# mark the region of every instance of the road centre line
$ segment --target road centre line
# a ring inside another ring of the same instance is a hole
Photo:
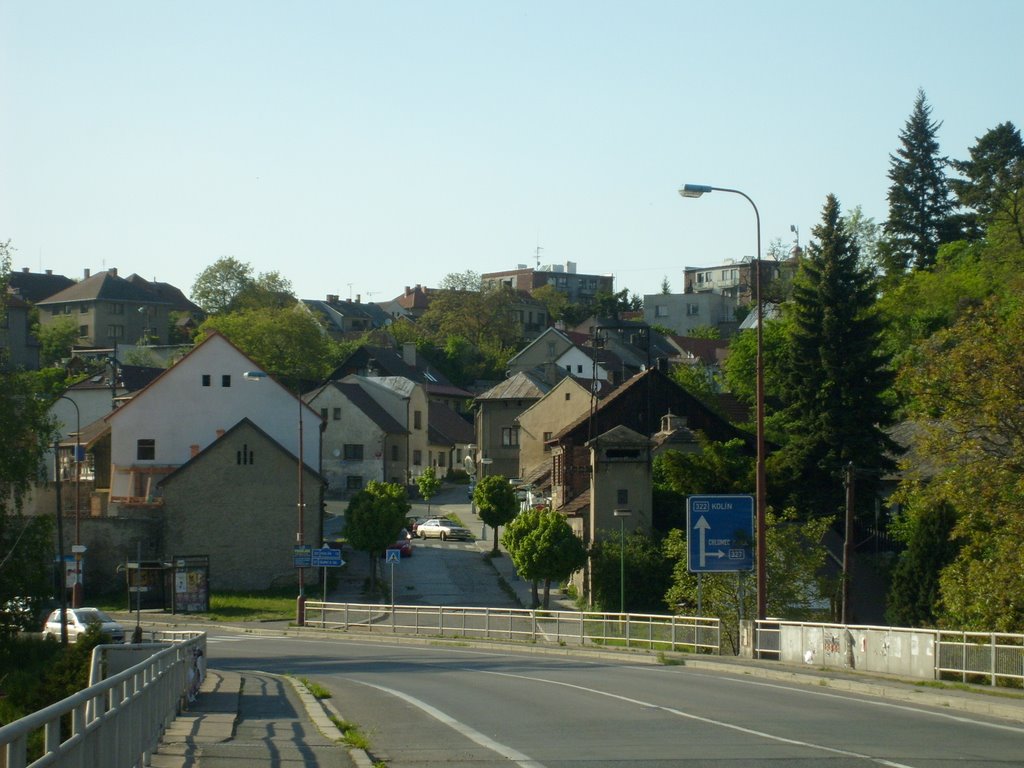
[[[513,762],[522,768],[545,768],[545,766],[526,755],[496,741],[421,700],[400,691],[371,683],[357,680],[351,681],[373,688],[401,699],[412,705],[481,746],[492,751]]]
[[[833,754],[867,760],[891,768],[914,768],[907,764],[894,762],[860,753],[775,735],[725,722],[704,717],[673,708],[631,698],[622,695],[565,682],[548,680],[529,676],[491,671],[466,669],[469,672],[525,680],[559,686],[614,699],[646,708],[652,708],[687,719],[759,737],[778,742],[826,752]]]

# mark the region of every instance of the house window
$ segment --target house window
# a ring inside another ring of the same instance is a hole
[[[442,451],[438,454],[438,458],[437,465],[440,467],[445,467],[445,455]]]
[[[211,374],[203,374],[201,377],[201,383],[203,387],[211,387]]]
[[[363,481],[362,476],[356,475],[348,475],[346,478],[346,489],[350,491],[358,491],[363,489]]]
[[[125,330],[123,325],[108,325],[107,330],[107,337],[114,339],[123,339],[125,334]]]
[[[519,427],[507,427],[502,429],[502,447],[518,447],[519,443]]]
[[[692,303],[687,303],[687,316],[697,316],[699,313],[699,305]]]
[[[571,373],[572,372],[572,368],[571,364],[566,364],[566,368],[567,372]]]
[[[89,309],[89,305],[85,303],[81,304],[80,303],[79,310],[80,314],[84,314],[88,313]]]
[[[583,365],[581,364],[577,364],[577,373],[582,375],[583,371]]]
[[[89,337],[89,325],[80,325],[79,328],[79,338]]]
[[[111,303],[109,306],[110,314],[117,315],[124,315],[124,303]]]
[[[223,374],[222,377],[222,381],[221,386],[226,388],[231,386],[231,374]]]
[[[547,342],[547,353],[550,357],[555,355],[555,342]]]
[[[413,466],[422,466],[422,450],[413,450]]]
[[[669,317],[669,310],[668,306],[664,305],[655,305],[655,317]]]
[[[144,461],[150,461],[155,460],[155,439],[143,438],[137,439],[137,460]]]
[[[414,413],[414,428],[418,430],[422,428],[422,412],[417,409]]]
[[[333,420],[337,421],[341,420],[341,416],[342,410],[340,407],[333,407]],[[326,414],[324,414],[324,418],[326,421]]]
[[[628,504],[628,489],[617,489],[617,498],[616,503],[619,505],[623,505]]]
[[[391,460],[396,462],[399,458],[399,449],[397,445],[391,445]]]
[[[570,401],[571,397],[571,393],[570,392],[566,392],[565,395],[565,401]]]
[[[242,448],[236,452],[236,463],[239,465],[254,465],[254,453],[247,444],[243,444]]]
[[[328,409],[326,408],[321,408],[320,411],[320,415],[322,420],[326,422],[328,419]]]
[[[545,452],[550,452],[552,446],[548,443],[551,441],[553,434],[552,432],[543,432],[543,438],[544,446],[543,448]]]
[[[348,461],[359,460],[363,459],[363,444],[343,444],[343,458]]]
[[[62,312],[62,307],[60,306],[55,306],[51,308],[51,315],[54,316],[60,315]]]

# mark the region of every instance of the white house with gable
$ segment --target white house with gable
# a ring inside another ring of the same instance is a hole
[[[246,417],[298,459],[301,423],[303,464],[319,473],[321,416],[280,383],[260,371],[255,363],[219,333],[215,333],[138,393],[136,397],[105,417],[111,428],[111,460],[110,499],[112,514],[118,504],[159,504],[157,483],[194,457]]]

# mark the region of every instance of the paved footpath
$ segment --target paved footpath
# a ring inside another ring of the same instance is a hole
[[[350,750],[323,706],[299,684],[281,676],[262,673],[225,671],[210,669],[196,699],[175,719],[164,735],[151,763],[154,768],[288,768],[313,765],[318,768],[341,768],[370,766],[371,762],[362,750]]]

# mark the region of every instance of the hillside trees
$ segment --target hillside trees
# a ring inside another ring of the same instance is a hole
[[[1003,223],[1014,236],[1018,245],[1024,245],[1024,143],[1019,130],[1010,122],[1004,122],[983,134],[969,150],[969,160],[951,160],[951,164],[964,178],[950,180],[949,184],[962,206],[972,211],[979,231]]]
[[[870,504],[881,473],[896,468],[890,457],[897,447],[883,430],[893,421],[893,405],[886,395],[892,380],[885,357],[878,351],[881,326],[874,306],[875,288],[871,275],[861,266],[857,247],[847,234],[835,196],[827,196],[821,223],[813,229],[813,237],[794,283],[788,351],[782,365],[786,386],[781,393],[787,442],[769,458],[775,506],[795,506],[807,515],[832,517],[844,502],[841,469],[851,462],[865,475],[858,480],[861,504]]]
[[[886,272],[891,275],[899,275],[908,269],[921,269],[933,263],[940,244],[956,238],[949,230],[953,205],[945,172],[947,159],[939,154],[937,133],[942,124],[931,119],[932,108],[927,102],[923,90],[919,90],[910,116],[900,134],[901,145],[890,159],[889,179],[891,183],[888,191],[889,215],[884,227]]]
[[[903,485],[908,499],[906,514],[917,516],[944,503],[957,510],[951,536],[957,555],[939,573],[940,595],[937,614],[942,623],[958,627],[993,631],[1019,631],[1024,625],[1024,550],[1020,546],[1024,532],[1024,399],[1024,357],[1020,353],[1024,340],[1024,310],[1019,291],[1004,298],[992,297],[982,306],[966,312],[951,328],[939,331],[922,344],[913,360],[903,367],[900,381],[923,433],[915,443],[920,467],[929,470],[926,477],[910,475]]]

